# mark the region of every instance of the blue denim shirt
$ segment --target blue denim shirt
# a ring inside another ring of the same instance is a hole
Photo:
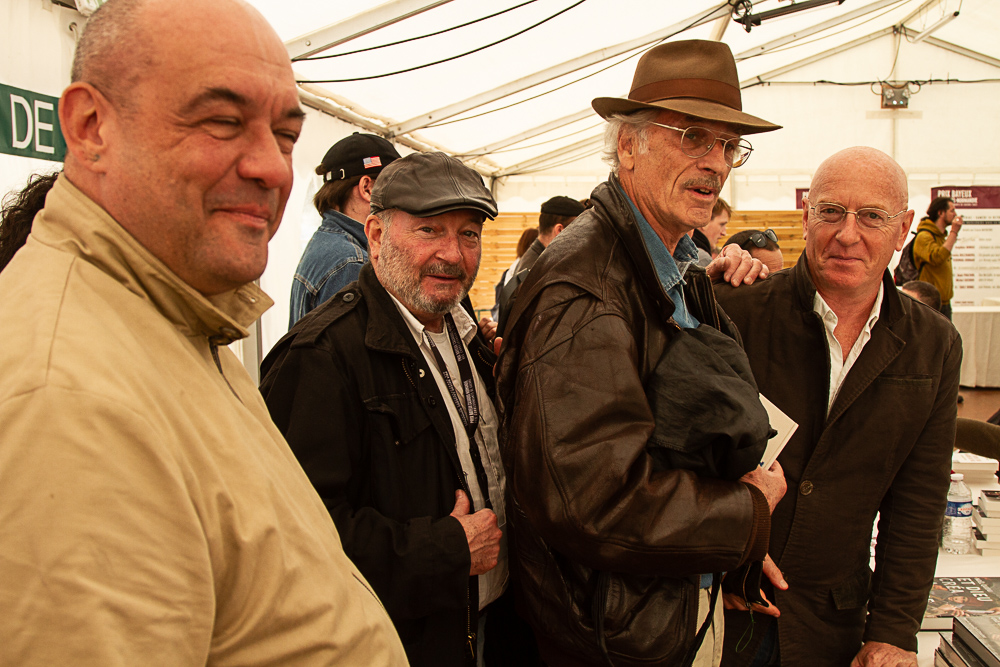
[[[675,249],[672,257],[663,242],[645,219],[631,199],[619,184],[619,189],[629,205],[636,220],[646,247],[649,253],[660,281],[675,306],[673,317],[679,326],[686,328],[697,328],[700,323],[687,309],[683,294],[684,274],[688,266],[698,259],[697,247],[691,238],[686,235],[682,236]]]
[[[314,233],[306,247],[294,274],[291,292],[289,327],[293,326],[298,320],[333,296],[344,287],[358,278],[361,268],[368,260],[368,242],[362,224],[337,211],[327,210],[318,229]]]

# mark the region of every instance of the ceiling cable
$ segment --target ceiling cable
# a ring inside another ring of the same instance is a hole
[[[585,2],[587,0],[579,0],[573,4],[538,22],[513,34],[472,50],[429,63],[382,74],[344,79],[309,80],[298,80],[297,83],[342,83],[362,81],[377,79],[415,71],[455,60],[484,50],[510,40],[527,32],[563,14]]]
[[[495,13],[448,28],[438,31],[385,44],[329,55],[308,56],[293,58],[293,62],[297,62],[317,60],[336,58],[386,48],[427,38],[440,35],[484,21],[488,20],[538,1],[539,0],[527,0],[519,4],[508,8]]]

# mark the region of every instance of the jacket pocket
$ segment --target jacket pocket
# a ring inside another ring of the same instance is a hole
[[[855,609],[866,606],[871,596],[871,582],[872,572],[870,566],[866,563],[830,591],[836,609],[841,611]]]

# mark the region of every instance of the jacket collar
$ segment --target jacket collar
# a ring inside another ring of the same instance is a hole
[[[632,206],[617,176],[612,174],[607,182],[598,186],[592,194],[592,198],[607,211],[604,219],[609,222],[614,232],[622,241],[626,251],[635,265],[639,281],[644,287],[647,293],[653,296],[658,306],[664,313],[665,317],[670,317],[675,309],[673,302],[667,294],[659,278],[652,258],[642,236],[641,231],[632,211]]]
[[[891,273],[886,269],[883,274],[883,301],[879,316],[879,322],[891,327],[901,318],[909,313],[909,305],[900,298]],[[796,298],[801,309],[805,311],[812,311],[817,290],[811,278],[806,251],[803,250],[795,267],[790,271],[794,282]]]
[[[274,303],[256,284],[250,283],[223,294],[206,297],[185,282],[143,246],[103,209],[72,184],[63,173],[59,177],[46,199],[46,204],[33,223],[32,234],[40,242],[72,255],[104,272],[131,292],[148,301],[169,321],[185,335],[203,335],[216,344],[225,345],[249,335],[246,329]]]
[[[363,249],[368,250],[368,241],[364,229],[364,225],[342,213],[328,208],[323,214],[322,219],[322,225],[333,228],[342,230],[353,238]]]

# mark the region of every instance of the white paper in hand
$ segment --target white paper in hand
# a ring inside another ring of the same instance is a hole
[[[768,415],[771,428],[777,431],[777,435],[770,439],[764,453],[760,466],[766,469],[771,466],[794,433],[798,425],[764,396],[759,394],[760,400]]]

